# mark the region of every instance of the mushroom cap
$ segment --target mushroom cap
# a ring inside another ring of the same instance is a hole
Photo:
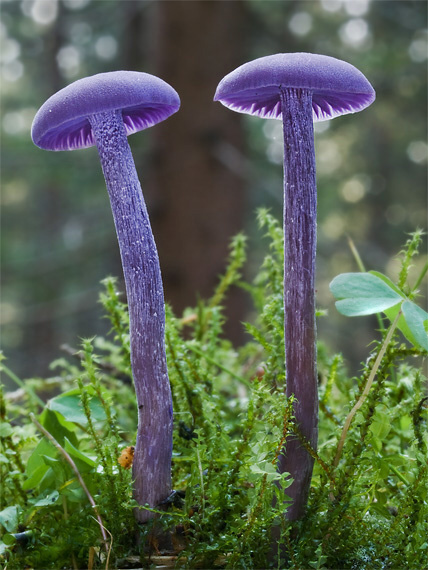
[[[107,111],[121,110],[127,135],[147,128],[167,118],[179,109],[180,101],[178,94],[169,84],[150,74],[132,71],[116,71],[94,75],[78,80],[54,94],[41,106],[33,121],[31,134],[33,142],[41,148],[48,150],[71,150],[93,146],[95,142],[88,116]]]
[[[313,92],[313,120],[318,121],[330,119],[336,116],[360,111],[371,104],[375,98],[375,91],[364,75],[351,64],[329,56],[307,53],[282,53],[256,59],[242,65],[224,77],[218,85],[214,100],[219,101],[224,105],[236,111],[266,118],[282,119],[280,90],[286,88],[308,89]]]

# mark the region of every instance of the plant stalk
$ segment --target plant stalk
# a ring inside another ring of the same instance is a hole
[[[400,309],[396,317],[391,325],[383,342],[380,350],[374,364],[363,391],[359,399],[349,413],[345,421],[344,425],[338,445],[335,458],[333,463],[333,467],[337,467],[341,456],[347,433],[354,417],[357,412],[363,405],[368,395],[376,375],[379,367],[398,324],[399,319],[403,311]]]
[[[424,266],[417,279],[412,289],[412,293],[417,289],[425,276],[428,270],[428,261],[427,261]]]

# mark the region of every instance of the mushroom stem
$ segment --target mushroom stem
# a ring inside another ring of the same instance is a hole
[[[154,507],[170,495],[171,487],[172,424],[172,400],[167,370],[164,338],[165,322],[164,297],[158,255],[146,207],[125,130],[121,111],[110,111],[94,114],[89,117],[101,163],[111,204],[119,245],[124,275],[129,310],[130,328],[131,362],[138,407],[138,427],[133,466],[134,496],[139,504]],[[143,509],[136,509],[135,516],[139,522],[144,522],[153,517],[152,513]]]
[[[317,202],[313,127],[312,92],[306,89],[282,88],[280,94],[283,121],[284,149],[284,295],[286,378],[286,395],[296,397],[294,408],[295,420],[300,433],[315,450],[317,445],[318,405],[316,355],[315,291],[316,216]],[[286,514],[288,520],[295,520],[303,516],[308,496],[313,467],[313,459],[300,443],[295,434],[287,439],[283,455],[279,457],[278,468],[280,472],[289,472],[294,480],[287,493],[293,501]]]

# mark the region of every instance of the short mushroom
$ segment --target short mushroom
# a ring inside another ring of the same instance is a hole
[[[37,112],[32,127],[32,139],[37,146],[49,150],[72,150],[96,145],[98,150],[112,209],[122,261],[130,319],[131,361],[138,406],[138,427],[133,466],[134,496],[139,504],[154,507],[167,498],[171,491],[172,424],[172,400],[166,362],[164,333],[165,315],[163,289],[158,255],[137,173],[126,135],[148,128],[179,110],[180,102],[177,92],[161,79],[145,73],[129,71],[117,71],[99,74],[76,81],[50,97]],[[153,516],[148,510],[136,509],[136,517],[139,522],[145,522]]]
[[[300,436],[316,450],[318,432],[318,399],[316,361],[315,293],[316,211],[316,188],[313,122],[332,118],[339,115],[361,111],[375,100],[375,91],[362,73],[349,63],[328,56],[306,53],[283,53],[260,58],[245,64],[225,76],[219,84],[214,98],[233,110],[265,118],[282,119],[284,142],[284,298],[286,375],[286,395],[296,397],[294,412]],[[278,464],[278,471],[290,473],[294,481],[286,490],[292,501],[286,516],[291,521],[303,516],[309,490],[314,461],[296,436],[289,436]]]

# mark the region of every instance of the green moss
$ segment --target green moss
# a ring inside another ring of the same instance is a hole
[[[282,285],[282,229],[269,213],[262,209],[258,220],[268,242],[268,252],[252,284],[243,282],[241,272],[245,259],[245,238],[239,234],[232,242],[228,268],[211,298],[177,316],[167,306],[166,335],[167,357],[174,404],[173,497],[158,508],[159,516],[143,528],[134,521],[131,473],[117,463],[121,451],[134,443],[137,415],[130,368],[127,310],[111,278],[104,280],[100,300],[112,325],[110,339],[84,339],[76,356],[54,362],[54,377],[24,382],[21,399],[2,394],[0,403],[2,444],[0,466],[3,488],[0,519],[2,529],[1,556],[9,568],[84,568],[91,562],[93,568],[150,567],[146,554],[176,550],[178,568],[280,568],[369,569],[422,568],[426,562],[427,478],[427,415],[426,380],[416,365],[423,351],[404,343],[397,331],[388,345],[368,397],[352,421],[338,465],[333,464],[344,421],[363,390],[383,341],[374,343],[358,378],[348,378],[341,355],[331,354],[321,342],[317,348],[320,385],[320,438],[318,450],[307,449],[316,460],[306,518],[290,524],[284,517],[287,501],[287,475],[276,474],[276,462],[287,435],[295,431],[291,400],[285,397]],[[245,326],[250,336],[245,346],[235,349],[222,333],[225,319],[222,306],[230,285],[240,285],[252,296],[257,317]],[[95,513],[69,464],[29,419],[29,411],[38,412],[38,421],[59,441],[75,463],[93,499],[107,533],[110,551],[106,551]],[[405,245],[400,282],[402,287],[420,242],[415,236]],[[56,395],[41,408],[37,396],[53,387]]]

